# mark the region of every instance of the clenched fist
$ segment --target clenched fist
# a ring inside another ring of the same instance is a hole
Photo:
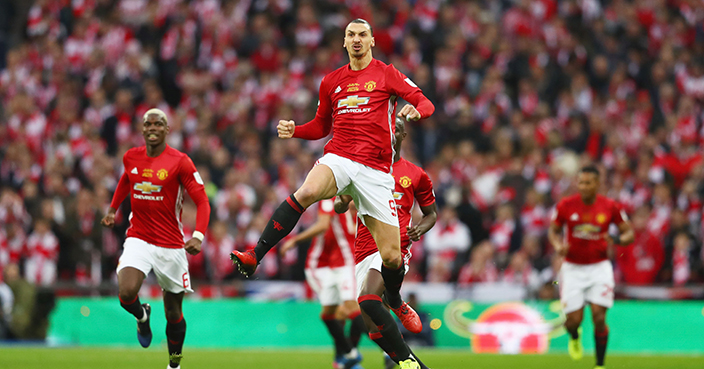
[[[190,240],[185,243],[184,248],[189,254],[193,255],[197,255],[201,250],[202,243],[199,239],[193,238],[190,239]]]
[[[420,114],[413,105],[407,104],[397,113],[398,117],[404,118],[408,121],[416,121],[422,118]]]
[[[295,125],[294,121],[290,120],[280,120],[277,127],[278,133],[279,138],[286,139],[292,138],[295,130]]]
[[[104,217],[101,221],[101,224],[106,227],[110,228],[114,227],[115,223],[115,212],[111,211],[109,211]]]

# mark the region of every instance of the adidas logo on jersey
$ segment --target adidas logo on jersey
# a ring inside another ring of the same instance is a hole
[[[136,167],[134,167],[130,173],[134,174],[138,174],[138,171]]]
[[[578,221],[579,219],[579,215],[577,213],[573,213],[570,218],[571,221]]]
[[[341,87],[339,85],[334,92],[335,93],[339,93],[341,91]]]

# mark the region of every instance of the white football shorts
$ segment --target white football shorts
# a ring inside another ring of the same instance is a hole
[[[362,288],[366,280],[367,273],[371,270],[375,270],[381,273],[381,268],[383,263],[379,252],[378,251],[363,259],[363,260],[356,264],[355,269],[355,277],[357,285],[357,296],[359,296],[362,290]],[[406,260],[404,258],[404,263],[405,273],[408,273],[409,267]]]
[[[191,285],[190,275],[188,271],[188,262],[185,249],[181,248],[165,248],[154,245],[137,238],[129,237],[124,241],[124,250],[119,260],[117,271],[118,274],[124,267],[131,267],[142,271],[146,277],[152,269],[153,269],[159,284],[165,291],[177,294],[183,292],[193,292]]]
[[[608,259],[600,262],[592,264],[577,264],[564,261],[560,269],[559,281],[560,296],[564,313],[570,313],[581,309],[587,302],[608,308],[613,307],[614,295],[614,287],[615,283],[612,264]]]
[[[355,278],[355,271],[352,265],[332,268],[328,267],[312,268],[313,269],[306,268],[305,271],[306,280],[310,286],[317,295],[322,306],[332,306],[339,305],[346,301],[356,301]]]
[[[359,217],[364,224],[364,215],[370,216],[380,221],[397,227],[399,226],[393,194],[395,185],[392,175],[337,155],[328,153],[318,160],[315,165],[324,164],[332,170],[335,178],[338,190],[337,195],[352,195]]]

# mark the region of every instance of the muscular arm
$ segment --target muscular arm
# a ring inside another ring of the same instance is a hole
[[[122,175],[118,183],[114,194],[112,200],[109,211],[114,214],[129,193],[130,189],[129,183],[129,179],[126,172],[122,174]]]
[[[129,179],[125,171],[121,177],[118,183],[109,208],[106,214],[101,221],[101,225],[112,228],[115,223],[115,216],[116,212],[120,205],[128,194],[130,190]]]
[[[437,208],[435,202],[430,205],[420,207],[423,216],[420,222],[416,226],[412,227],[408,227],[407,233],[409,237],[412,241],[418,241],[422,235],[429,231],[433,227],[436,222],[437,218]]]
[[[429,117],[434,113],[435,109],[434,105],[423,94],[421,89],[412,81],[394,67],[390,65],[387,70],[388,81],[390,82],[393,92],[411,104],[420,116],[410,119],[415,120]],[[411,109],[405,107],[398,113],[404,117],[410,113],[412,115]]]
[[[562,227],[556,223],[552,222],[550,226],[548,232],[548,238],[550,242],[553,246],[557,253],[562,256],[566,255],[568,250],[568,246],[563,243],[562,238]]]
[[[201,250],[203,236],[207,230],[211,211],[209,202],[203,182],[193,163],[190,158],[184,156],[181,161],[181,168],[179,172],[179,178],[185,189],[196,205],[197,209],[196,218],[196,224],[193,237],[185,243],[184,247],[187,252],[192,255],[198,254]]]
[[[327,116],[327,118],[316,115],[314,119],[300,126],[296,126],[292,137],[299,138],[309,140],[316,140],[321,139],[327,136],[330,132],[332,128],[332,118]]]

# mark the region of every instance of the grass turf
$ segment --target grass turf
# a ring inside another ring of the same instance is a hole
[[[88,348],[48,348],[0,346],[0,369],[80,369],[167,368],[167,353],[155,347],[147,350],[137,349]],[[186,349],[182,363],[182,369],[203,368],[211,369],[226,368],[247,368],[326,369],[331,368],[331,350],[314,350],[218,350]],[[587,355],[581,362],[573,362],[565,355],[516,356],[496,355],[478,355],[458,350],[417,350],[417,354],[431,367],[437,369],[542,369],[546,368],[569,369],[592,369],[594,365],[593,357]],[[685,369],[704,368],[704,356],[667,356],[611,355],[607,358],[607,369],[655,369],[670,368]],[[362,350],[365,358],[362,364],[366,369],[383,369],[382,358],[379,350]]]

